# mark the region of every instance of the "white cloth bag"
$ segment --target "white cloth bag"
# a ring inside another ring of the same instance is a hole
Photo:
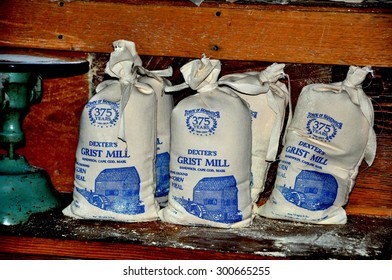
[[[251,120],[249,107],[236,94],[223,92],[219,88],[217,82],[221,67],[220,60],[212,60],[204,57],[200,60],[194,60],[185,65],[181,69],[185,82],[182,86],[167,87],[166,91],[174,91],[188,87],[197,90],[196,94],[183,99],[173,108],[171,123],[170,182],[168,205],[159,212],[159,217],[166,222],[194,226],[206,226],[227,228],[248,226],[253,219],[252,208],[253,204],[250,195],[251,137]]]
[[[157,149],[156,160],[156,188],[155,197],[161,207],[166,206],[167,204],[170,182],[169,180],[170,176],[169,172],[170,154],[170,123],[171,115],[174,105],[173,96],[165,93],[164,88],[171,85],[171,82],[165,78],[172,76],[172,69],[170,66],[168,69],[162,70],[145,71],[142,76],[139,77],[139,82],[145,83],[151,86],[154,90],[157,100],[157,136],[156,145]]]
[[[277,152],[279,147],[281,134],[284,126],[287,105],[291,104],[289,90],[284,83],[278,80],[287,76],[284,72],[284,64],[274,63],[261,72],[252,72],[231,74],[221,77],[218,82],[220,86],[227,86],[235,90],[237,94],[249,104],[252,116],[252,169],[251,195],[254,202],[258,201],[260,193],[263,192],[266,179],[271,163],[276,160]],[[291,115],[291,105],[288,120],[290,123]]]
[[[90,219],[111,220],[127,222],[145,221],[158,219],[159,206],[154,197],[155,189],[156,121],[156,97],[153,89],[148,85],[137,80],[137,71],[141,66],[141,61],[136,52],[134,42],[120,40],[113,43],[114,49],[106,66],[105,73],[119,80],[106,80],[97,86],[96,93],[85,106],[81,116],[79,141],[76,153],[75,178],[72,204],[62,211],[65,215],[82,219]]]
[[[293,118],[287,134],[286,142],[282,151],[273,192],[267,202],[259,208],[258,213],[264,217],[322,224],[345,224],[347,220],[346,212],[343,207],[347,202],[351,191],[354,185],[359,166],[364,158],[369,166],[375,158],[376,148],[376,137],[373,129],[374,115],[373,108],[370,100],[363,91],[361,85],[367,74],[371,71],[369,67],[360,68],[351,66],[344,82],[329,84],[314,84],[304,87],[300,94]]]

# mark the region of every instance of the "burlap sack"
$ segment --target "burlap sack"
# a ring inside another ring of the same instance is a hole
[[[249,107],[236,94],[223,92],[218,87],[217,80],[221,67],[220,61],[203,57],[201,60],[194,60],[180,68],[186,82],[182,85],[166,89],[170,91],[177,90],[188,87],[197,90],[197,94],[188,97],[179,102],[172,112],[171,132],[170,167],[170,186],[168,206],[159,212],[159,216],[163,221],[171,223],[195,226],[206,226],[227,228],[248,226],[252,220],[252,201],[250,195],[251,135],[251,120]]]
[[[331,84],[314,84],[304,87],[300,94],[293,118],[287,134],[286,143],[280,156],[280,161],[273,191],[267,202],[259,208],[258,214],[269,218],[284,219],[311,223],[328,224],[345,224],[347,220],[346,213],[343,207],[347,202],[351,191],[354,185],[359,166],[364,158],[369,166],[375,158],[376,148],[376,137],[373,129],[374,111],[370,100],[362,90],[361,84],[371,68],[350,67],[346,79],[342,82]]]
[[[121,40],[113,43],[114,49],[105,70],[107,74],[119,80],[106,80],[97,86],[96,93],[85,106],[81,117],[79,139],[76,155],[75,176],[75,183],[72,203],[62,212],[68,216],[84,219],[97,219],[130,222],[156,220],[159,206],[154,197],[155,189],[156,120],[156,97],[153,89],[147,84],[138,81],[137,72],[141,65],[141,61],[136,52],[134,43]]]

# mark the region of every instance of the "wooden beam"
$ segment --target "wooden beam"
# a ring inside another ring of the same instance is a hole
[[[40,255],[46,257],[93,259],[202,259],[228,260],[257,259],[391,259],[391,249],[389,245],[392,230],[392,219],[361,216],[349,216],[347,225],[306,225],[298,223],[255,217],[252,225],[246,228],[226,229],[199,227],[192,227],[170,224],[158,221],[139,223],[122,223],[110,221],[100,221],[72,219],[63,215],[61,209],[33,215],[26,224],[11,226],[0,225],[0,254],[18,254],[31,255],[36,258]]]
[[[221,59],[301,63],[352,65],[368,65],[384,67],[392,67],[392,14],[390,9],[370,10],[334,8],[301,8],[289,6],[218,4],[203,5],[199,7],[165,2],[163,5],[131,1],[75,1],[69,2],[32,0],[28,1],[14,0],[1,0],[0,5],[0,46],[28,48],[36,48],[90,52],[110,52],[112,42],[121,38],[136,42],[138,53],[146,55],[186,57],[199,57],[204,53],[209,57]]]
[[[199,259],[225,260],[232,259],[238,260],[261,259],[273,259],[270,257],[266,257],[242,253],[228,253],[205,250],[190,250],[179,248],[171,248],[122,243],[90,241],[67,240],[29,237],[1,236],[0,241],[0,253],[8,253],[3,257],[9,260],[13,254],[16,259],[22,258],[29,259],[29,255],[37,259],[48,258],[50,257],[59,259],[64,258],[89,259],[99,259],[122,260],[128,259],[137,260],[159,260],[182,259],[182,260]]]

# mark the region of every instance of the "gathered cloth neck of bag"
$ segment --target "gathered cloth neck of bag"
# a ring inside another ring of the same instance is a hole
[[[167,87],[165,89],[166,92],[172,92],[190,88],[199,92],[207,92],[212,90],[218,87],[217,81],[221,70],[221,64],[219,60],[211,60],[206,58],[204,54],[200,60],[193,60],[192,62],[185,65],[180,69],[183,75],[185,82],[181,84]]]
[[[153,91],[152,87],[144,83],[140,83],[137,78],[138,76],[138,71],[144,73],[148,73],[151,75],[153,74],[142,67],[142,62],[136,51],[135,45],[133,42],[122,40],[120,40],[113,42],[114,51],[111,54],[110,59],[105,68],[105,73],[112,77],[118,78],[121,86],[120,115],[120,121],[118,138],[125,142],[126,142],[125,129],[126,126],[123,112],[128,102],[130,95],[135,87],[136,87],[139,92],[152,95]]]
[[[217,84],[227,86],[243,94],[252,95],[266,94],[267,96],[268,104],[277,116],[272,130],[266,157],[266,161],[275,161],[279,145],[280,134],[282,130],[282,121],[284,112],[280,111],[277,99],[287,99],[289,104],[289,113],[286,128],[287,128],[291,121],[292,117],[292,108],[290,95],[291,95],[290,81],[289,80],[288,92],[285,91],[277,85],[278,80],[290,77],[283,71],[285,64],[274,63],[261,72],[252,72],[227,75],[220,78]]]
[[[137,71],[138,77],[142,76],[146,76],[152,78],[153,78],[162,83],[163,83],[163,78],[167,78],[172,76],[173,72],[172,68],[170,65],[168,68],[160,70],[150,70],[146,69],[143,67],[137,67]],[[161,93],[159,95],[163,96],[165,92],[163,86],[163,89]]]

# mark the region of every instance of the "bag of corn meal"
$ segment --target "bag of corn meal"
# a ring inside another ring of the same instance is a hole
[[[227,228],[248,226],[252,220],[252,201],[250,195],[251,135],[251,120],[249,107],[236,94],[223,92],[219,88],[217,82],[221,67],[220,60],[212,60],[204,57],[200,60],[194,60],[180,68],[186,83],[182,85],[165,88],[168,92],[190,87],[198,92],[186,98],[179,102],[172,112],[171,127],[170,172],[170,187],[168,205],[159,212],[159,216],[163,221],[171,223],[195,226],[206,226]]]
[[[254,202],[257,202],[259,195],[263,190],[267,175],[271,162],[275,161],[280,141],[280,138],[284,123],[287,105],[290,103],[290,94],[285,84],[278,80],[286,76],[283,70],[286,65],[275,63],[260,72],[252,72],[232,74],[221,77],[218,82],[221,85],[228,86],[236,91],[236,93],[248,103],[250,107],[252,116],[252,169],[251,195]],[[290,109],[289,122],[291,118],[291,111]]]
[[[156,97],[152,87],[137,80],[137,71],[141,66],[141,61],[135,50],[134,43],[121,40],[113,43],[114,50],[106,67],[105,73],[119,80],[106,80],[97,86],[96,93],[85,106],[81,116],[79,140],[76,153],[75,177],[72,203],[62,212],[66,215],[77,218],[111,220],[130,222],[156,220],[159,206],[154,197],[155,189],[156,117]]]
[[[165,77],[172,76],[172,68],[170,67],[164,70],[145,71],[139,78],[140,82],[150,85],[154,90],[157,100],[157,134],[156,145],[157,149],[156,160],[156,189],[155,196],[160,206],[166,206],[169,192],[169,175],[170,147],[170,123],[171,113],[174,106],[173,96],[165,93],[164,88],[172,85]]]
[[[354,185],[359,166],[364,158],[369,166],[375,158],[376,148],[376,137],[373,129],[374,111],[370,100],[362,90],[361,84],[370,71],[369,67],[360,68],[351,66],[344,82],[329,84],[314,84],[304,87],[300,95],[291,124],[288,130],[286,141],[281,155],[273,192],[267,202],[259,208],[258,214],[267,218],[285,219],[310,223],[329,224],[345,224],[347,220],[346,213],[343,207],[347,202],[350,193]]]

